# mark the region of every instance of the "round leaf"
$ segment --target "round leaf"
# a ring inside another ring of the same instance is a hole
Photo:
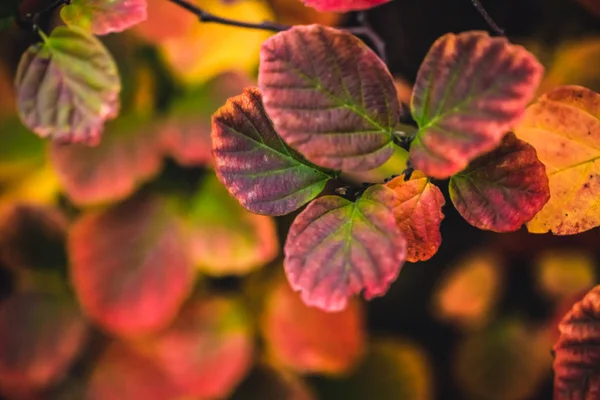
[[[305,160],[301,156],[285,145],[274,129],[262,105],[260,93],[256,88],[248,88],[240,95],[229,100],[226,105],[219,109],[213,118],[212,138],[216,172],[219,178],[232,194],[245,208],[254,213],[272,215],[284,215],[299,208],[317,196],[323,189],[330,176]]]
[[[541,79],[543,70],[536,58],[522,47],[510,44],[505,37],[489,37],[486,32],[474,31],[457,34],[447,34],[438,39],[430,49],[418,73],[411,102],[412,113],[420,128],[411,145],[410,152],[413,165],[430,177],[447,178],[465,168],[469,161],[495,148],[500,142],[503,136],[521,117],[527,104],[532,98]]]
[[[190,231],[192,254],[194,261],[203,272],[216,276],[247,273],[273,260],[279,254],[279,243],[274,220],[268,216],[252,214],[244,209],[231,197],[227,191],[214,175],[209,175],[205,180],[197,193],[194,197],[188,222]]]
[[[18,68],[16,79],[18,108],[20,116],[25,125],[42,137],[50,137],[61,143],[77,142],[92,145],[99,143],[105,120],[116,117],[119,109],[119,95],[121,88],[117,67],[112,57],[100,41],[79,28],[59,27],[54,29],[50,37],[45,39],[44,43],[31,46],[22,56]]]
[[[87,335],[87,325],[75,303],[58,295],[28,292],[15,294],[0,305],[0,390],[18,397],[41,390],[62,378],[84,343]]]
[[[562,86],[545,94],[529,107],[524,118],[514,131],[518,137],[528,142],[536,149],[539,159],[544,163],[549,179],[551,197],[547,204],[526,226],[531,233],[545,233],[549,231],[558,235],[566,235],[579,233],[600,226],[600,218],[598,198],[600,192],[600,94],[579,86]]]
[[[173,319],[189,292],[194,278],[192,264],[187,252],[187,246],[176,219],[164,203],[156,199],[134,197],[126,202],[102,211],[93,211],[83,215],[71,228],[68,245],[71,262],[71,274],[75,290],[85,312],[105,329],[113,333],[126,336],[140,335],[163,328]]]
[[[530,220],[539,212],[550,197],[550,190],[544,165],[537,158],[535,149],[527,143],[520,140],[512,133],[508,133],[497,149],[473,161],[468,168],[450,179],[449,188],[451,200],[460,214],[472,225],[481,229],[499,232],[517,231],[523,224]]]
[[[391,0],[302,0],[306,6],[312,7],[320,11],[347,12],[352,11],[365,10],[388,2]]]
[[[133,26],[146,19],[146,0],[71,0],[69,5],[61,9],[61,16],[65,23],[70,26],[77,26],[87,30],[96,35],[103,35],[114,32],[120,32]]]
[[[335,313],[330,313],[305,305],[297,293],[293,292],[285,281],[280,283],[270,295],[267,304],[263,322],[263,329],[268,351],[276,363],[302,373],[319,373],[340,374],[350,370],[362,355],[364,348],[364,324],[362,310],[358,301],[352,301],[345,310]]]
[[[350,297],[363,291],[366,299],[383,295],[393,281],[397,278],[406,254],[406,242],[395,220],[393,209],[397,201],[393,190],[381,185],[369,187],[355,203],[337,196],[325,196],[314,201],[301,213],[295,219],[289,231],[284,251],[285,257],[284,267],[290,284],[295,291],[300,291],[303,301],[310,306],[315,306],[327,311],[337,311],[345,308]]]
[[[555,378],[554,383],[554,395],[556,400],[579,399],[594,399],[600,397],[600,349],[598,345],[600,338],[600,286],[596,286],[579,302],[575,304],[571,310],[563,319],[559,326],[560,336],[554,347],[555,356],[554,361]]]
[[[440,225],[444,217],[441,209],[445,203],[443,195],[438,187],[430,182],[421,172],[415,172],[409,181],[405,181],[403,176],[396,177],[385,185],[395,191],[398,202],[394,209],[397,224],[407,241],[407,253],[406,260],[410,262],[424,261],[429,259],[437,252],[442,240],[440,230]]]
[[[382,164],[393,154],[392,135],[400,117],[400,108],[393,80],[385,65],[372,50],[352,34],[339,30],[318,25],[296,26],[265,41],[261,49],[261,60],[258,77],[266,111],[273,121],[275,128],[286,142],[316,164],[328,168],[346,170],[370,170]]]

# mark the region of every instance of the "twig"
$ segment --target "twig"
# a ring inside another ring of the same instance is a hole
[[[274,32],[281,32],[289,29],[293,26],[268,21],[264,21],[260,23],[253,23],[221,17],[208,12],[186,0],[167,0],[178,5],[196,15],[202,23],[217,23],[229,26],[263,30]],[[385,43],[372,28],[367,21],[364,13],[360,13],[357,17],[362,26],[345,28],[344,30],[357,36],[361,36],[370,40],[381,58],[386,62],[385,49]]]
[[[490,26],[495,33],[501,36],[505,36],[505,31],[495,23],[495,22],[487,12],[479,0],[471,0],[471,1],[473,5],[481,15],[489,26]]]
[[[17,23],[23,28],[27,27],[31,28],[35,32],[40,34],[41,30],[39,26],[39,22],[41,18],[51,13],[56,9],[64,5],[69,5],[71,2],[71,0],[55,0],[44,9],[38,12],[34,13],[30,13],[26,14],[24,18],[19,16],[17,19]],[[42,31],[40,36],[44,37]]]

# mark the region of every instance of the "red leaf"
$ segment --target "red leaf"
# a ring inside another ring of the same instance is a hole
[[[596,286],[582,300],[575,304],[571,310],[563,319],[559,326],[560,337],[554,347],[555,356],[554,361],[555,377],[554,382],[554,395],[556,400],[573,399],[591,400],[600,398],[600,349],[598,345],[600,338],[600,286]]]
[[[550,197],[548,178],[546,174],[544,165],[538,160],[535,149],[527,143],[519,139],[512,133],[508,133],[504,138],[500,146],[496,150],[481,157],[472,162],[467,169],[451,178],[449,186],[451,200],[460,214],[471,224],[481,229],[503,232],[518,230],[522,225],[533,218],[537,212],[541,210]]]
[[[163,328],[173,319],[189,292],[194,279],[193,270],[186,244],[174,215],[161,200],[145,198],[132,198],[126,202],[102,211],[93,211],[83,215],[72,227],[69,237],[69,248],[72,280],[80,301],[85,312],[106,330],[119,335],[129,336],[145,334]]]
[[[388,2],[391,0],[302,0],[306,6],[312,7],[320,11],[346,12],[350,11],[365,10]]]
[[[114,399],[141,400],[164,400],[181,398],[181,394],[175,385],[163,371],[150,359],[136,352],[125,343],[115,342],[108,347],[97,362],[91,377],[85,400],[110,400]]]
[[[36,392],[61,379],[83,345],[87,335],[87,326],[75,303],[56,295],[44,293],[17,293],[0,305],[0,387],[3,392],[12,394],[17,397]]]
[[[315,306],[328,311],[337,311],[345,308],[350,297],[363,291],[366,299],[383,295],[398,275],[406,254],[406,242],[395,220],[393,208],[397,201],[393,190],[381,185],[369,187],[355,203],[337,196],[324,196],[314,201],[301,213],[297,217],[290,228],[284,250],[285,254],[284,267],[289,281],[293,289],[301,292],[302,299],[308,306]]]
[[[194,299],[187,304],[172,325],[164,331],[150,337],[145,344],[155,360],[180,389],[182,393],[195,398],[226,398],[247,373],[252,365],[253,353],[253,339],[250,328],[250,322],[240,304],[224,298],[212,297],[214,298]]]
[[[393,154],[393,133],[399,121],[401,112],[393,79],[382,60],[358,38],[347,32],[319,25],[296,26],[264,41],[261,51],[261,60],[258,79],[266,110],[276,129],[285,141],[315,164],[328,168],[346,170],[370,170],[382,164]]]
[[[534,56],[521,47],[509,43],[505,37],[489,37],[486,32],[473,31],[459,34],[446,34],[434,43],[422,64],[414,87],[411,105],[413,116],[419,127],[418,134],[411,144],[410,152],[413,165],[430,177],[447,178],[465,168],[470,160],[494,149],[500,142],[504,134],[517,123],[525,111],[525,107],[534,95],[544,70]]]
[[[87,205],[108,202],[123,199],[131,195],[140,183],[149,179],[159,172],[162,164],[162,154],[154,132],[147,126],[134,119],[120,119],[113,123],[108,125],[102,141],[98,146],[93,147],[77,144],[69,145],[53,144],[50,149],[50,156],[60,181],[68,196],[73,202],[79,205]]]
[[[279,365],[304,373],[320,373],[339,374],[349,371],[363,354],[364,346],[364,323],[360,303],[356,301],[351,301],[345,310],[335,313],[328,313],[318,309],[306,306],[302,301],[297,293],[293,292],[286,283],[282,281],[271,294],[268,300],[263,323],[263,329],[268,351]]]
[[[388,187],[394,190],[398,199],[398,204],[393,208],[397,223],[403,235],[407,241],[407,255],[406,260],[411,262],[424,261],[432,257],[437,251],[441,243],[440,225],[444,217],[442,210],[445,200],[439,188],[420,172],[415,172],[409,181],[404,181],[404,176],[400,176],[387,183]]]
[[[248,88],[240,95],[229,100],[213,117],[212,140],[217,175],[230,192],[245,208],[254,213],[272,215],[284,215],[299,208],[317,196],[323,189],[330,175],[313,166],[284,144],[275,131],[262,105],[260,93],[256,88]]]
[[[123,31],[145,20],[147,16],[147,9],[146,0],[70,0],[69,4],[61,9],[61,17],[67,25],[73,25],[78,26],[90,31],[96,35],[104,35],[110,33]]]

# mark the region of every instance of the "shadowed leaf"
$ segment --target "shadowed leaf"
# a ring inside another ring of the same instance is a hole
[[[80,144],[65,145],[58,143],[53,143],[50,148],[50,158],[61,183],[68,197],[75,203],[79,205],[86,205],[111,202],[123,199],[131,195],[140,184],[158,173],[162,165],[162,154],[156,135],[149,124],[144,124],[134,118],[120,119],[108,124],[102,141],[98,146],[90,147]]]
[[[444,217],[441,209],[445,203],[443,195],[438,187],[430,182],[421,172],[415,172],[409,181],[404,182],[404,176],[396,177],[385,185],[395,191],[398,202],[394,209],[397,224],[407,241],[407,253],[406,260],[410,262],[424,261],[432,257],[437,251],[441,243],[440,225]]]
[[[269,296],[262,324],[268,352],[277,364],[302,373],[316,373],[341,374],[349,371],[364,353],[364,323],[359,301],[354,300],[349,303],[347,308],[342,311],[334,313],[327,312],[305,305],[298,294],[292,291],[286,282],[281,282]]]
[[[365,10],[388,2],[391,0],[302,0],[306,6],[312,7],[320,11],[348,12],[350,11]]]
[[[600,286],[595,286],[582,300],[575,304],[569,313],[567,313],[559,325],[560,336],[554,347],[555,356],[554,361],[554,395],[556,400],[571,399],[592,400],[600,397],[600,349],[598,345],[600,338]]]
[[[22,0],[5,0],[0,3],[0,31],[5,28],[11,25],[18,14],[19,10],[19,6]]]
[[[91,376],[85,399],[92,400],[126,399],[131,400],[155,400],[178,399],[182,397],[176,386],[160,367],[149,358],[137,353],[124,342],[116,342],[109,345],[96,363]]]
[[[267,113],[272,119],[275,127],[285,141],[311,161],[326,168],[346,170],[370,170],[382,164],[393,154],[392,134],[399,121],[401,111],[398,101],[393,79],[381,59],[361,41],[350,33],[318,25],[293,27],[270,38],[262,46],[258,80]]]
[[[345,308],[349,298],[363,291],[365,299],[370,299],[384,294],[392,282],[397,278],[405,258],[406,250],[406,242],[395,220],[393,208],[397,201],[393,190],[381,185],[375,185],[368,188],[355,203],[338,196],[324,196],[314,201],[301,213],[295,219],[289,231],[284,250],[285,254],[284,266],[288,280],[295,291],[300,291],[303,301],[310,306],[315,306],[327,311],[337,311]]]
[[[519,139],[512,133],[508,133],[497,149],[471,162],[468,168],[450,179],[449,190],[451,199],[456,208],[466,221],[477,228],[499,232],[517,231],[523,224],[530,220],[539,212],[550,197],[550,191],[544,165],[537,158],[535,149],[527,143]]]
[[[536,58],[522,47],[510,44],[505,37],[489,37],[486,32],[474,31],[457,34],[446,34],[434,43],[420,68],[414,88],[411,104],[412,113],[419,126],[419,131],[410,148],[411,159],[415,167],[431,177],[447,178],[465,168],[470,160],[495,148],[500,142],[505,133],[521,118],[527,104],[532,98],[541,79],[543,70]]]
[[[146,0],[71,0],[69,5],[62,8],[60,14],[65,23],[70,26],[77,26],[89,31],[94,34],[99,35],[103,35],[114,32],[120,32],[129,28],[146,19],[146,10],[147,12]]]
[[[59,26],[53,30],[50,36],[44,43],[31,46],[22,56],[18,68],[16,80],[19,114],[25,125],[42,137],[50,137],[61,143],[70,143],[75,142],[94,145],[99,143],[105,120],[113,118],[117,115],[119,108],[119,93],[121,89],[117,67],[112,57],[100,41],[79,28]]]
[[[193,259],[202,271],[210,275],[218,276],[231,274],[242,275],[260,267],[275,258],[279,251],[279,243],[274,220],[268,216],[252,214],[241,207],[237,201],[231,197],[227,191],[214,175],[208,175],[193,199],[188,221],[190,232]]]
[[[213,297],[192,299],[182,310],[180,314],[169,328],[155,335],[149,337],[145,345],[151,356],[179,388],[181,392],[190,397],[208,399],[227,398],[230,393],[249,371],[253,360],[253,340],[249,322],[244,310],[239,303],[225,298]]]
[[[219,178],[237,200],[248,210],[258,214],[283,215],[296,210],[317,196],[323,189],[330,176],[312,165],[283,143],[275,131],[262,105],[259,90],[249,87],[243,94],[229,100],[213,117],[212,137],[216,171]]]
[[[312,392],[300,378],[285,370],[265,363],[259,363],[253,370],[249,376],[242,382],[231,397],[231,400],[265,400],[269,399],[286,400],[317,400]]]
[[[34,292],[14,294],[0,305],[0,391],[15,396],[10,398],[16,398],[39,391],[61,379],[80,350],[87,336],[87,326],[75,303],[58,295]]]
[[[162,328],[172,320],[189,292],[194,278],[192,264],[187,252],[187,245],[173,213],[164,202],[157,199],[134,197],[126,202],[101,211],[92,211],[83,215],[70,230],[68,245],[71,262],[71,275],[75,290],[86,314],[105,329],[118,335],[129,336],[145,334]]]
[[[579,233],[600,226],[600,218],[598,197],[600,192],[600,94],[579,86],[563,86],[546,93],[527,109],[525,117],[515,129],[517,136],[531,144],[536,149],[539,159],[544,163],[549,179],[551,197],[547,204],[526,226],[531,233],[545,233],[549,231],[558,235],[566,235]]]

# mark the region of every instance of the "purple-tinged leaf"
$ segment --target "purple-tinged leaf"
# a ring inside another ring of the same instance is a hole
[[[428,176],[436,178],[446,178],[464,169],[471,160],[494,149],[500,142],[505,133],[517,123],[524,113],[527,103],[532,99],[543,74],[543,68],[533,55],[520,46],[510,44],[505,37],[490,37],[486,32],[473,31],[456,34],[446,34],[434,43],[420,68],[414,88],[411,103],[412,114],[419,127],[418,134],[411,144],[410,153],[413,165]]]
[[[274,129],[262,105],[260,92],[254,88],[248,88],[240,95],[229,100],[213,117],[212,141],[216,172],[219,178],[229,191],[245,208],[254,213],[270,215],[283,215],[294,211],[316,197],[323,189],[328,179],[333,176],[309,163],[284,143]]]
[[[296,26],[272,37],[262,45],[258,80],[266,111],[273,121],[275,128],[286,142],[315,164],[328,168],[346,170],[370,170],[382,164],[393,154],[393,133],[399,121],[401,112],[393,79],[382,60],[360,40],[351,34],[343,31],[318,25]]]
[[[388,2],[392,0],[302,0],[306,6],[312,7],[322,12],[328,11],[335,12],[344,12],[365,10]]]
[[[79,28],[57,27],[43,43],[31,46],[21,57],[16,77],[17,99],[20,116],[25,125],[42,137],[50,137],[60,143],[83,143],[89,145],[99,144],[105,121],[117,116],[120,105],[119,95],[121,86],[116,65],[112,57],[100,41]]]
[[[97,35],[103,35],[114,32],[120,32],[129,28],[143,21],[147,18],[147,5],[146,0],[71,0],[69,5],[62,8],[61,12],[61,16],[65,23],[70,26],[77,26]]]
[[[345,308],[350,297],[363,291],[366,299],[383,295],[398,275],[406,256],[406,241],[397,225],[393,211],[397,199],[393,190],[381,185],[376,185],[368,188],[355,203],[337,196],[324,196],[314,201],[296,218],[289,231],[285,247],[285,259],[284,266],[288,280],[294,290],[300,291],[303,301],[310,306],[315,306],[328,311],[337,311]]]
[[[450,179],[449,190],[451,199],[459,213],[472,225],[481,229],[499,232],[517,231],[523,224],[531,220],[542,208],[550,197],[549,184],[544,165],[538,159],[534,147],[519,139],[512,133],[508,133],[497,149],[473,161],[468,168]]]

